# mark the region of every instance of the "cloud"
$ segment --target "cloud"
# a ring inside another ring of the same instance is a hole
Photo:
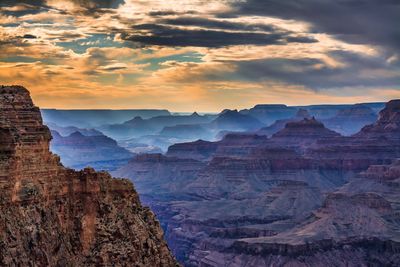
[[[395,26],[400,15],[398,1],[392,0],[278,0],[113,0],[2,0],[0,5],[0,80],[5,83],[21,83],[32,88],[41,105],[48,106],[52,103],[57,103],[58,107],[78,107],[83,104],[89,107],[165,107],[177,110],[191,110],[196,103],[198,110],[219,110],[225,107],[242,108],[261,102],[312,103],[335,101],[342,102],[383,100],[400,92],[399,30]]]
[[[387,49],[400,50],[400,27],[395,27],[397,21],[400,16],[400,2],[395,0],[334,0],[330,1],[320,0],[289,0],[285,1],[275,0],[248,0],[234,4],[236,10],[229,15],[243,16],[244,15],[252,15],[271,16],[286,19],[292,19],[309,22],[312,26],[312,30],[331,34],[347,42],[354,43],[360,43],[383,46]]]
[[[333,88],[366,87],[397,87],[400,83],[400,77],[399,66],[387,64],[381,57],[364,56],[354,53],[339,51],[334,52],[330,52],[330,56],[342,64],[339,66],[330,66],[321,60],[312,58],[294,59],[281,58],[246,61],[239,62],[237,72],[239,77],[250,80],[260,80],[258,81],[272,80],[305,86],[314,90],[321,90]]]
[[[287,33],[276,32],[272,31],[268,33],[262,32],[246,32],[242,31],[238,32],[225,31],[221,30],[197,29],[183,29],[166,26],[151,24],[134,25],[135,32],[130,34],[126,33],[122,35],[122,39],[126,41],[130,41],[145,45],[171,46],[192,47],[208,47],[215,48],[234,45],[244,45],[249,44],[260,45],[281,44],[285,44],[289,42],[298,42],[305,43],[316,42],[316,40],[308,37],[302,37],[300,38],[288,35]]]

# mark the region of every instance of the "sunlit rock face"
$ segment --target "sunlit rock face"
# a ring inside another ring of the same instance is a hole
[[[323,123],[311,117],[287,121],[286,125],[270,138],[252,133],[229,133],[219,142],[200,141],[172,145],[165,156],[141,156],[119,170],[117,174],[132,179],[144,191],[143,200],[153,208],[160,219],[170,246],[177,257],[187,266],[367,266],[373,264],[380,266],[394,266],[400,261],[399,186],[400,175],[396,159],[400,157],[400,141],[396,132],[397,119],[400,112],[396,107],[396,101],[391,101],[381,113],[379,119],[373,124],[364,128],[354,136],[345,137],[325,127]]]
[[[130,182],[126,180],[113,179],[109,174],[88,169],[78,172],[65,168],[60,164],[59,157],[49,152],[49,144],[51,137],[49,129],[43,125],[39,109],[33,105],[29,93],[25,88],[16,86],[7,87],[1,86],[0,91],[0,164],[0,266],[29,266],[33,264],[37,266],[122,266],[130,265],[145,266],[176,266],[175,261],[163,239],[163,233],[153,213],[147,208],[141,206],[138,196]]]

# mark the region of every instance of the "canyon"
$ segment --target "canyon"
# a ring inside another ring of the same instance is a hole
[[[34,263],[38,265],[102,265],[177,266],[177,260],[185,266],[369,266],[396,266],[400,261],[400,100],[389,101],[378,114],[380,103],[350,105],[293,107],[282,105],[258,105],[248,110],[225,110],[217,115],[166,115],[143,118],[136,116],[124,123],[118,122],[93,127],[85,122],[67,126],[61,122],[46,122],[52,130],[43,125],[39,110],[33,104],[26,89],[19,87],[1,87],[1,143],[2,228],[0,261],[6,265]],[[113,179],[107,172],[97,172],[86,165],[112,171]],[[63,167],[62,162],[76,169],[85,169],[77,171]],[[48,150],[61,153],[61,158],[52,153]],[[108,138],[110,132],[117,140]]]
[[[43,125],[39,109],[33,104],[28,91],[21,86],[0,86],[0,93],[0,254],[0,265],[5,266],[178,266],[163,238],[163,232],[152,210],[141,205],[138,195],[130,181],[123,179],[115,179],[105,172],[97,172],[89,168],[77,171],[63,167],[58,156],[50,152],[49,147],[51,136],[48,127]]]
[[[292,119],[282,119],[270,134],[260,135],[253,131],[225,134],[222,140],[213,142],[200,140],[170,146],[166,154],[138,156],[112,174],[118,177],[127,177],[134,181],[141,195],[141,199],[155,211],[166,233],[166,239],[178,260],[186,266],[367,266],[396,266],[400,261],[400,232],[399,201],[400,175],[399,169],[400,147],[400,99],[388,102],[375,122],[362,128],[358,133],[346,137],[330,129],[307,112],[291,113]],[[340,114],[346,117],[349,112],[343,108]],[[357,107],[356,111],[365,114],[366,109]]]

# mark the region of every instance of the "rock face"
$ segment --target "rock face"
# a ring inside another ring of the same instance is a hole
[[[51,137],[49,129],[43,125],[39,109],[34,106],[26,89],[17,86],[7,87],[1,86],[0,91],[0,164],[0,266],[94,266],[175,266],[176,263],[163,239],[163,233],[153,214],[148,208],[142,207],[137,194],[129,181],[114,179],[104,171],[99,173],[89,168],[79,172],[64,168],[59,161],[59,157],[49,152],[49,144]]]
[[[355,136],[362,138],[373,138],[400,139],[400,100],[393,100],[388,102],[386,106],[379,114],[379,118],[377,122],[371,125],[366,126]]]
[[[367,266],[397,266],[400,261],[399,186],[400,173],[396,161],[400,156],[400,140],[397,134],[397,120],[399,112],[395,101],[391,101],[381,113],[379,120],[371,126],[366,127],[354,136],[346,137],[326,128],[324,124],[313,118],[288,121],[284,127],[270,138],[250,133],[229,133],[219,142],[199,141],[173,145],[165,156],[154,158],[142,156],[121,169],[118,173],[131,179],[141,188],[146,188],[146,197],[142,199],[155,210],[160,219],[170,246],[177,257],[187,266]]]

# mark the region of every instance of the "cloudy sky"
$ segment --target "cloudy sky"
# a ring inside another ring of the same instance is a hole
[[[383,101],[400,96],[400,0],[394,0],[99,0],[0,0],[0,84],[22,84],[30,89],[36,103],[42,107],[63,108],[165,108],[175,111],[218,111],[224,108],[246,108],[258,103],[283,103],[290,104],[341,103]]]

